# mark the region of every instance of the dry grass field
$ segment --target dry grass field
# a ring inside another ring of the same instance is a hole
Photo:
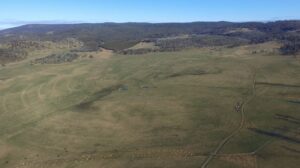
[[[299,57],[282,56],[277,53],[278,44],[270,42],[268,43],[231,48],[222,47],[191,49],[176,52],[150,53],[142,55],[118,55],[106,50],[101,52],[81,53],[88,56],[69,63],[55,64],[31,65],[30,61],[36,58],[45,56],[50,53],[65,52],[61,50],[45,50],[33,53],[24,61],[10,64],[0,68],[0,167],[7,168],[127,168],[219,168],[298,168],[300,163],[300,61]]]

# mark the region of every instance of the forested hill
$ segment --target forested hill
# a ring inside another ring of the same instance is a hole
[[[68,38],[74,38],[84,42],[85,45],[91,48],[103,47],[117,50],[126,48],[135,43],[147,39],[152,39],[159,38],[182,35],[182,34],[195,35],[207,34],[212,35],[232,36],[247,39],[254,43],[266,41],[272,39],[280,39],[287,38],[287,36],[294,36],[299,34],[300,28],[300,21],[279,21],[275,22],[269,22],[265,23],[259,22],[245,22],[241,23],[225,22],[204,22],[182,23],[159,23],[155,24],[147,23],[106,23],[84,24],[62,24],[44,25],[40,24],[26,25],[0,31],[0,42],[23,39],[24,40],[59,41]]]

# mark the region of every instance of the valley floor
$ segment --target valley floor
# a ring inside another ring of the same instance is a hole
[[[213,48],[191,49],[178,52],[150,53],[142,55],[114,55],[108,51],[92,58],[79,60],[71,63],[56,64],[30,65],[30,59],[0,68],[0,168],[65,168],[69,167],[80,168],[86,167],[121,168],[125,167],[138,168],[185,168],[220,168],[281,168],[285,167],[296,168],[300,165],[300,148],[300,59],[277,54],[273,48],[274,43],[268,43],[232,48]]]

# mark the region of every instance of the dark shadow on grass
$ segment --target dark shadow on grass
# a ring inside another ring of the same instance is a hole
[[[280,146],[284,149],[294,153],[300,154],[300,151],[292,148],[290,148],[286,146],[282,146],[284,145]]]
[[[291,123],[300,125],[300,120],[294,117],[288,115],[276,114],[275,113],[275,118],[278,119],[290,122]]]
[[[185,76],[197,76],[202,75],[217,74],[221,73],[221,70],[217,70],[211,71],[200,69],[186,69],[188,70],[184,70],[180,72],[174,73],[170,75],[167,75],[166,78],[171,78]]]
[[[120,85],[116,85],[108,87],[94,93],[80,103],[74,106],[73,105],[73,110],[77,111],[81,111],[88,110],[92,108],[92,104],[96,101],[98,101],[102,99],[107,96],[108,96],[113,92],[120,89],[123,85],[119,84]]]
[[[300,88],[300,85],[293,85],[289,84],[275,83],[261,82],[256,82],[257,85],[263,85],[272,86],[283,87],[287,87]]]
[[[300,140],[296,138],[292,137],[290,137],[283,135],[280,133],[276,132],[272,132],[259,129],[255,128],[249,128],[249,130],[255,132],[255,133],[263,135],[268,136],[279,139],[295,143],[299,144],[300,142]]]
[[[288,100],[289,103],[298,104],[300,105],[300,101],[292,100]]]
[[[218,74],[222,73],[222,70],[218,69],[210,70],[201,69],[197,68],[189,68],[191,69],[186,69],[178,72],[168,73],[169,72],[159,71],[153,72],[147,75],[146,78],[147,79],[153,79],[164,80],[166,79],[179,77],[186,76],[199,76],[203,75]]]
[[[10,78],[0,78],[0,81],[5,81],[9,79]]]

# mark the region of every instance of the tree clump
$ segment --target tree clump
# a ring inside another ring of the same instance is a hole
[[[24,59],[26,58],[28,54],[27,52],[23,50],[13,49],[6,49],[0,48],[0,63],[3,64],[11,62],[19,61]]]
[[[284,55],[295,55],[299,53],[300,49],[300,37],[298,36],[289,36],[284,39],[283,44],[280,49],[280,52]]]
[[[65,53],[63,54],[52,54],[48,56],[42,58],[34,59],[36,60],[32,61],[32,64],[58,64],[67,62],[71,62],[80,57],[79,56],[79,55],[75,53]]]

